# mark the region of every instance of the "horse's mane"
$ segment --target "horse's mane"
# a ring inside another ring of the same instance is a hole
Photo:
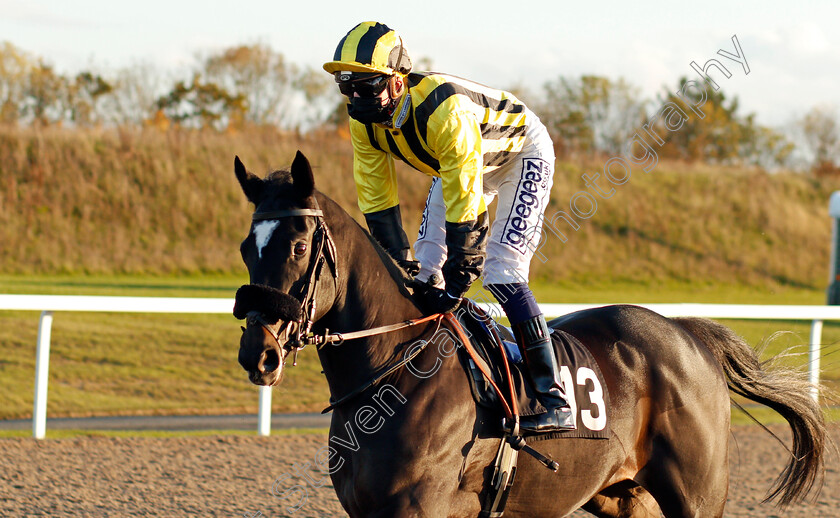
[[[367,238],[369,239],[383,263],[386,267],[394,280],[402,286],[406,286],[412,279],[398,263],[370,233],[370,232],[359,224],[359,226]]]
[[[340,215],[355,224],[362,233],[370,242],[389,274],[396,284],[400,287],[400,291],[406,296],[412,296],[407,287],[412,279],[396,261],[370,233],[365,227],[349,215],[346,210],[324,193],[316,189],[315,192],[330,204],[334,206]]]
[[[325,193],[316,188],[312,191],[312,195],[325,213],[325,219],[337,217],[353,223],[369,241],[391,277],[405,296],[411,297],[408,287],[411,278],[405,271],[370,233],[366,228],[357,221],[341,206]],[[301,202],[292,179],[292,173],[287,169],[278,169],[265,176],[264,180],[267,190],[264,199],[287,199]],[[335,222],[326,221],[328,227],[334,226]]]

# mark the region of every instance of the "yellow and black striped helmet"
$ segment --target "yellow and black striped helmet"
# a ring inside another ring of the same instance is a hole
[[[338,44],[333,61],[328,62],[323,65],[324,70],[330,73],[342,72],[381,73],[389,75],[396,73],[407,74],[411,69],[411,61],[398,33],[387,26],[377,22],[362,22],[349,31],[345,37]]]

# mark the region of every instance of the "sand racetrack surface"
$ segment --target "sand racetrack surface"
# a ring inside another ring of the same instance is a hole
[[[345,516],[329,482],[317,488],[325,479],[313,466],[319,461],[318,453],[326,444],[326,434],[265,437],[223,436],[164,438],[117,438],[95,437],[38,441],[31,439],[0,439],[0,517],[40,516],[109,516],[226,516],[315,518]],[[783,511],[759,502],[784,465],[786,452],[760,427],[734,427],[731,442],[731,482],[726,517],[840,517],[840,464],[835,456],[829,457],[824,490],[815,503],[794,506]],[[773,430],[786,440],[789,435],[785,427],[773,425]],[[832,436],[840,444],[840,425],[832,427]],[[578,510],[572,517],[592,516]],[[290,513],[288,508],[298,504],[300,508]]]

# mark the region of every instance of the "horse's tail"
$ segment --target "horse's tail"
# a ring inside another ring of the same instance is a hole
[[[790,460],[775,482],[765,501],[779,497],[779,504],[783,506],[803,500],[815,485],[821,487],[824,474],[824,452],[828,441],[824,416],[817,402],[812,398],[811,391],[812,386],[801,372],[783,368],[763,369],[763,365],[754,349],[727,327],[711,320],[700,318],[674,318],[677,323],[700,339],[711,351],[722,367],[729,380],[728,385],[733,392],[771,408],[784,417],[792,429],[793,441]]]

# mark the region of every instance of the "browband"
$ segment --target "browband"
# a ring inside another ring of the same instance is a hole
[[[292,209],[276,211],[262,212],[255,212],[252,216],[252,221],[258,221],[278,219],[293,216],[306,216],[323,217],[323,212],[319,209],[305,209]]]

